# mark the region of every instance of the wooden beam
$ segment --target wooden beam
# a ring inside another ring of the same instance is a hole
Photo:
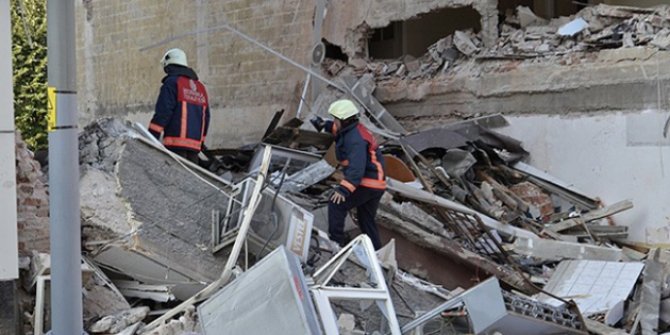
[[[537,293],[537,289],[533,287],[525,281],[521,274],[506,266],[495,263],[488,258],[484,257],[464,248],[454,240],[442,237],[428,232],[422,227],[403,217],[398,217],[398,213],[392,213],[383,209],[378,212],[379,219],[377,223],[386,228],[401,234],[411,242],[428,249],[433,250],[450,258],[461,262],[495,276],[508,285],[526,294],[532,294]]]
[[[556,241],[545,239],[534,239],[518,238],[514,243],[514,252],[518,254],[534,257],[545,260],[559,261],[565,259],[603,260],[604,261],[621,261],[624,257],[622,250],[614,248],[604,247],[579,243]]]
[[[581,217],[566,220],[556,223],[546,225],[546,228],[555,232],[560,232],[583,224],[592,221],[604,218],[624,211],[633,208],[633,203],[628,200],[624,200],[613,205],[591,211],[582,215]]]
[[[622,330],[613,328],[606,325],[600,322],[593,320],[589,319],[585,319],[585,324],[589,332],[593,333],[597,335],[628,335],[628,333]]]

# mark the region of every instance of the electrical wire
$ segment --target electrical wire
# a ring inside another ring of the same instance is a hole
[[[271,212],[272,223],[274,224],[274,228],[272,233],[267,239],[262,247],[260,252],[258,254],[259,258],[262,255],[270,241],[274,238],[274,235],[278,232],[279,228],[279,224],[275,206],[277,198],[280,192],[283,185],[288,167],[292,159],[291,158],[287,158],[286,162],[281,172],[281,178],[276,190],[273,198],[270,212]]]
[[[318,79],[334,87],[340,91],[348,94],[366,110],[369,115],[369,119],[377,124],[371,123],[369,129],[378,134],[387,138],[395,139],[399,139],[400,135],[385,127],[384,125],[366,104],[355,94],[353,90],[346,85],[342,85],[327,78],[316,71],[303,65],[262,43],[225,22],[217,26],[205,29],[197,30],[171,37],[150,45],[140,48],[140,51],[144,51],[164,45],[170,42],[190,36],[197,35],[201,33],[208,33],[223,29],[230,31],[252,44],[296,67]],[[384,129],[380,129],[376,124],[381,125]]]

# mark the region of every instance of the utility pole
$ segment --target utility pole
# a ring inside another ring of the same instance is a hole
[[[49,170],[50,216],[51,272],[51,297],[52,335],[74,335],[83,334],[80,220],[79,193],[79,160],[78,147],[76,83],[74,0],[48,0],[47,5],[47,25],[49,108]]]

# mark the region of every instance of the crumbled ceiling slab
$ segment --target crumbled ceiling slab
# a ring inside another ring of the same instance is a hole
[[[135,133],[123,122],[112,119],[103,119],[88,126],[80,136],[81,196],[83,238],[94,260],[107,269],[115,270],[145,284],[175,284],[174,293],[179,298],[189,297],[204,283],[211,282],[221,274],[227,256],[220,254],[214,255],[211,250],[212,211],[217,210],[224,214],[230,197],[223,191],[229,186],[195,168],[188,169],[168,155],[137,138]]]
[[[362,53],[364,46],[359,42],[366,41],[365,37],[370,27],[375,28],[385,27],[393,21],[399,21],[411,19],[419,15],[446,8],[454,8],[471,7],[481,15],[482,39],[486,45],[493,46],[498,37],[498,19],[497,0],[431,0],[427,1],[395,0],[382,2],[369,0],[344,0],[329,2],[327,14],[323,23],[323,37],[331,43],[342,46],[344,52],[352,56]],[[359,29],[366,26],[368,29]]]

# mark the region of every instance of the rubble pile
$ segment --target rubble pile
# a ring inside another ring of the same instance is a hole
[[[500,36],[495,46],[489,48],[484,46],[480,34],[471,30],[457,31],[431,45],[425,54],[418,58],[408,55],[396,60],[358,59],[350,60],[348,64],[341,60],[327,59],[322,68],[333,77],[343,73],[352,73],[358,76],[371,72],[378,82],[393,80],[424,80],[469,69],[469,60],[513,60],[534,59],[546,57],[568,57],[558,62],[568,64],[574,61],[574,54],[585,53],[606,49],[644,47],[659,50],[667,50],[670,44],[670,6],[659,6],[652,8],[643,8],[616,6],[601,4],[588,7],[569,17],[561,17],[549,20],[537,16],[527,7],[521,6],[507,15],[501,26]]]
[[[515,15],[508,16],[501,29],[501,38],[495,48],[485,52],[480,56],[487,57],[514,57],[523,58],[565,54],[574,52],[607,49],[624,47],[647,46],[653,48],[664,50],[670,46],[668,39],[670,32],[670,21],[668,21],[670,7],[663,6],[647,9],[628,7],[601,5],[588,7],[571,17],[563,17],[547,21],[536,16],[526,7],[519,7]]]
[[[634,206],[628,199],[609,205],[526,163],[530,155],[519,141],[494,131],[508,122],[500,115],[452,123],[409,134],[371,94],[376,80],[431,78],[478,59],[538,57],[613,47],[646,46],[665,49],[670,30],[666,6],[648,10],[604,5],[587,8],[574,17],[545,21],[522,6],[503,23],[503,35],[495,49],[485,49],[476,33],[461,30],[435,43],[423,57],[371,63],[353,61],[351,68],[335,60],[326,60],[326,71],[341,77],[365,112],[360,119],[379,138],[384,156],[387,190],[381,201],[377,218],[385,246],[377,251],[349,217],[345,228],[351,242],[341,247],[327,238],[327,207],[332,190],[342,179],[334,153],[334,136],[316,131],[310,123],[295,119],[279,124],[284,112],[277,112],[261,140],[245,147],[204,150],[197,165],[170,153],[139,125],[110,118],[94,121],[79,136],[85,325],[90,334],[213,335],[225,329],[236,333],[389,334],[651,334],[670,330],[670,251],[628,240],[627,226],[611,217]],[[49,255],[35,253],[22,270],[25,294],[32,297],[24,306],[26,319],[36,335],[49,328]],[[316,100],[324,104],[339,97],[328,91]]]
[[[395,327],[417,329],[436,334],[480,333],[493,327],[503,333],[526,334],[614,334],[621,329],[666,329],[665,306],[670,297],[666,291],[670,253],[628,241],[625,227],[615,225],[610,217],[633,206],[627,201],[607,206],[523,162],[529,155],[519,142],[484,126],[481,120],[456,123],[416,133],[407,133],[384,144],[388,188],[377,217],[383,235],[395,236],[375,257],[370,243],[360,237],[354,221],[346,225],[353,242],[342,249],[327,238],[326,206],[330,192],[340,178],[328,163],[333,136],[322,136],[296,120],[270,127],[260,146],[240,148],[247,153],[239,156],[235,149],[212,149],[203,165],[232,179],[226,181],[200,167],[181,160],[142,136],[133,124],[105,118],[87,126],[80,136],[82,211],[86,329],[93,334],[153,334],[157,335],[208,334],[235,319],[237,329],[256,329],[250,312],[282,308],[285,323],[295,302],[287,290],[303,282],[297,309],[323,326],[343,334],[361,334]],[[48,255],[34,256],[27,277],[26,291],[37,296],[26,312],[36,333],[48,328],[48,302],[43,299],[48,282]],[[233,260],[232,281],[219,282],[245,221],[250,223],[243,256]],[[260,189],[260,204],[253,213],[247,208],[256,191],[240,168],[245,167],[253,174],[267,168],[268,179]],[[497,317],[483,324],[472,301],[484,302]],[[269,141],[274,151],[267,161],[257,157]],[[212,166],[215,152],[227,154],[226,163]],[[266,275],[271,271],[291,271],[288,282],[279,275]],[[386,299],[387,303],[375,304],[365,298],[374,290],[376,299]],[[268,288],[259,297],[251,284]],[[287,260],[284,265],[273,263],[279,253]],[[170,317],[156,323],[167,308]],[[239,301],[233,309],[222,301]],[[374,280],[376,263],[383,269]],[[325,318],[329,307],[336,319]]]

